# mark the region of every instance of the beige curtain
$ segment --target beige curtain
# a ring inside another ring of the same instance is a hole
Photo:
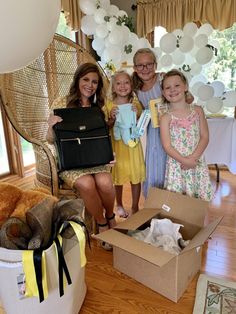
[[[82,13],[79,7],[79,1],[77,0],[61,0],[61,5],[62,9],[64,12],[67,23],[68,26],[74,31],[79,31],[80,29]]]
[[[222,30],[231,26],[236,22],[236,0],[137,0],[137,33],[139,37],[144,37],[153,30],[155,26],[162,26],[166,28],[168,32],[170,32],[178,28],[182,28],[186,23],[196,21],[201,21],[201,23],[209,23],[216,29]]]

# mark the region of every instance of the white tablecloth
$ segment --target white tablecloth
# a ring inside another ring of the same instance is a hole
[[[231,173],[236,174],[236,119],[232,118],[215,118],[213,119],[207,119],[209,128],[209,143],[205,151],[205,156],[207,164],[221,164],[226,165]]]

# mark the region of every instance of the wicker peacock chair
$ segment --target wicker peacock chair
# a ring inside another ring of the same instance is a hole
[[[34,62],[22,69],[11,73],[4,74],[2,80],[1,93],[3,106],[10,121],[13,126],[18,133],[29,142],[32,143],[35,155],[36,165],[36,177],[35,182],[36,186],[40,186],[51,190],[52,194],[58,197],[69,197],[74,195],[73,191],[59,180],[54,146],[47,143],[45,139],[48,127],[47,122],[51,105],[54,99],[67,94],[75,71],[79,64],[86,62],[96,63],[95,59],[82,47],[70,40],[62,36],[56,34],[52,42],[45,52],[37,58]],[[107,78],[101,68],[106,84]]]

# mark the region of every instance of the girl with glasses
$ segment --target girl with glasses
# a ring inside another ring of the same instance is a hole
[[[162,77],[162,74],[156,72],[157,66],[157,62],[156,57],[152,50],[148,48],[143,48],[136,51],[133,60],[134,68],[134,72],[132,77],[135,93],[136,91],[139,101],[141,102],[145,109],[149,108],[149,102],[154,99],[161,97],[161,92],[160,81]],[[143,193],[146,199],[148,189],[153,186],[156,187],[163,188],[164,184],[164,180],[166,161],[166,153],[163,148],[161,143],[160,136],[160,129],[152,127],[150,122],[147,128],[146,149],[145,159],[146,167],[146,179],[143,185]]]

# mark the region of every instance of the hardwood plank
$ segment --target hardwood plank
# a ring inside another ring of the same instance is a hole
[[[195,277],[178,303],[175,303],[169,300],[125,275],[119,272],[112,267],[112,252],[108,252],[99,247],[96,241],[92,239],[91,251],[87,246],[86,253],[88,262],[86,268],[86,281],[88,288],[87,294],[83,305],[80,311],[81,314],[101,314],[105,313],[134,314],[152,313],[169,314],[191,314],[194,306],[195,294],[198,275]],[[204,246],[201,272],[210,275],[218,277],[223,277],[229,280],[236,280],[236,246],[235,242],[236,236],[236,176],[231,174],[227,171],[220,171],[220,183],[216,185],[215,176],[215,171],[211,170],[211,177],[215,190],[215,196],[209,207],[209,212],[206,218],[206,224],[220,216],[224,216],[220,224]],[[22,179],[16,178],[16,176],[3,180],[27,189],[33,186],[34,175]],[[124,191],[125,207],[129,210],[131,205],[130,194],[130,186],[126,185]],[[140,207],[143,207],[143,198],[140,199]]]

